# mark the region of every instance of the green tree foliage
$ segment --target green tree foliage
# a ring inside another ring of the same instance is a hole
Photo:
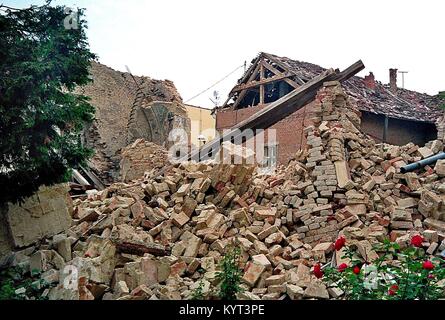
[[[71,173],[70,169],[82,164],[92,152],[81,145],[80,133],[84,124],[93,119],[94,109],[85,96],[74,94],[75,87],[87,84],[90,80],[89,75],[90,62],[97,57],[90,52],[85,32],[86,26],[83,9],[78,11],[78,18],[72,21],[77,28],[66,28],[68,12],[64,6],[51,6],[49,1],[43,6],[35,6],[18,10],[0,6],[0,184],[2,191],[0,195],[0,204],[19,201],[35,192],[41,186],[67,181]]]

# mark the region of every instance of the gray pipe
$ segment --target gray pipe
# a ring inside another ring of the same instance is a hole
[[[436,161],[441,159],[445,159],[445,152],[441,152],[437,154],[419,161],[407,165],[400,168],[401,173],[404,173],[412,171],[423,167],[427,165],[435,163]]]

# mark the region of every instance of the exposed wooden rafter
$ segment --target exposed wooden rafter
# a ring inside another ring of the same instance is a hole
[[[262,53],[263,56],[269,60],[273,62],[282,68],[282,69],[293,73],[296,82],[300,84],[304,84],[306,82],[297,75],[290,70],[289,71],[289,67],[277,59],[270,55],[266,53]],[[309,79],[304,79],[307,80]]]
[[[240,84],[236,86],[231,90],[234,92],[240,91],[242,90],[260,86],[260,87],[265,84],[284,79],[293,75],[290,73],[284,73],[282,74],[276,75],[272,77],[268,78],[264,78],[264,75],[262,79],[263,80],[256,81],[252,81],[244,84]],[[264,67],[261,63],[261,67],[263,68],[264,71]]]
[[[239,92],[232,106],[232,109],[236,109],[239,105],[246,95],[249,89],[257,87],[259,88],[260,98],[259,104],[264,104],[265,98],[265,85],[277,81],[282,80],[289,84],[293,88],[295,89],[305,83],[305,82],[298,77],[284,65],[266,53],[261,53],[254,61],[241,79],[239,84],[232,89],[222,107],[224,108],[237,92]],[[264,60],[266,59],[274,63],[286,71],[282,72]],[[265,71],[266,69],[273,74],[273,76],[265,79]],[[259,80],[256,80],[258,76],[259,74]],[[292,76],[295,80],[291,79]]]
[[[264,104],[265,89],[264,84],[261,84],[260,87],[260,93],[259,91],[260,96],[260,100],[259,102],[261,105]],[[260,82],[265,80],[264,67],[261,63],[260,70]]]
[[[300,84],[287,77],[294,75],[290,72],[283,73],[278,70],[265,61],[261,61],[262,65],[266,68],[273,73],[278,76],[286,76],[282,79],[294,88],[298,88],[300,85]]]
[[[256,66],[254,70],[248,79],[247,82],[248,83],[255,79],[259,72],[260,66],[261,65],[258,60],[256,63]],[[247,89],[245,89],[241,91],[233,105],[232,108],[235,109],[239,104],[247,93]],[[231,94],[234,92],[232,88]]]
[[[265,86],[266,84],[281,80],[289,84],[293,89],[297,89],[306,83],[310,79],[303,79],[296,74],[289,66],[273,56],[263,52],[262,51],[252,63],[239,82],[231,91],[228,96],[228,98],[221,108],[225,108],[230,100],[234,98],[234,102],[231,109],[236,109],[243,100],[250,89],[255,88],[259,91],[259,104],[265,104]],[[266,69],[273,74],[272,76],[267,78],[265,77]],[[281,69],[285,71],[280,71],[277,66]]]
[[[258,56],[252,63],[247,70],[243,76],[240,81],[240,83],[244,83],[246,80],[251,78],[252,77],[252,73],[255,73],[255,69],[257,71],[258,62],[262,59],[263,55],[263,53],[262,53],[258,55]],[[222,108],[226,107],[228,103],[232,98],[235,91],[232,90],[229,94],[227,99],[222,106]]]
[[[257,57],[252,63],[251,65],[241,79],[240,82],[241,83],[245,82],[246,80],[251,78],[253,73],[256,73],[257,65],[259,61],[263,58],[263,54],[262,53],[257,56]]]

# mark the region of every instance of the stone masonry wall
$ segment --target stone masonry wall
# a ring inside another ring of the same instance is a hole
[[[23,204],[9,204],[9,209],[6,216],[6,221],[10,234],[13,246],[16,247],[23,247],[31,244],[39,240],[44,237],[49,237],[66,230],[71,227],[72,221],[71,215],[72,207],[71,200],[68,194],[69,188],[69,184],[61,184],[49,187],[43,185],[36,194],[26,199]]]

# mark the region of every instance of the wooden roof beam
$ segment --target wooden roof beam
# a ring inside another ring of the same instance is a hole
[[[260,105],[263,105],[265,100],[265,88],[264,84],[261,84],[259,88],[260,101],[259,102]],[[263,65],[261,65],[260,68],[260,81],[263,81],[265,78],[265,70]]]
[[[272,56],[266,53],[263,53],[264,57],[265,57],[269,60],[273,61],[275,63],[283,69],[287,71],[288,71],[292,72],[296,79],[296,82],[300,84],[304,84],[305,82],[300,77],[290,70],[288,66]]]
[[[260,53],[244,74],[240,81],[240,83],[244,83],[248,79],[252,79],[250,78],[255,77],[258,72],[258,65],[259,61],[263,58],[263,53]],[[222,108],[226,107],[228,103],[232,98],[235,91],[233,91],[233,88],[229,94],[227,99],[222,106]]]
[[[239,104],[247,93],[247,89],[245,89],[241,91],[233,105],[232,108],[235,109]],[[249,78],[247,82],[249,82],[256,78],[259,72],[261,64],[258,61],[257,64],[253,72]],[[232,89],[229,95],[232,95],[235,91]]]
[[[282,80],[293,75],[290,73],[285,73],[283,74],[274,76],[269,78],[265,78],[262,80],[256,81],[252,81],[245,84],[241,84],[236,86],[231,90],[234,92],[240,91],[242,90],[260,86],[261,85],[262,85],[280,80]]]
[[[283,75],[283,73],[278,70],[265,61],[261,61],[262,65],[270,71],[277,75]],[[300,85],[300,84],[288,78],[284,78],[284,82],[285,81],[294,88],[298,88]],[[289,77],[295,74],[289,71],[285,73],[289,76],[287,77]],[[303,81],[302,84],[304,83]]]

